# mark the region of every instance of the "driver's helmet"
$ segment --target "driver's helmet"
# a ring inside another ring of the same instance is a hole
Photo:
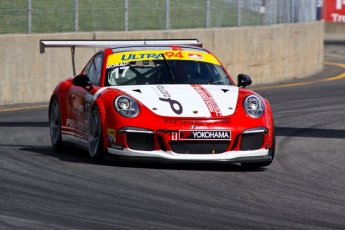
[[[175,65],[176,77],[180,79],[184,77],[184,76],[187,72],[187,69],[184,62],[186,61],[177,61]]]
[[[188,61],[187,64],[187,70],[192,73],[196,74],[200,74],[200,67],[198,62],[194,61]]]
[[[176,61],[175,67],[176,77],[179,78],[186,77],[187,73],[188,75],[192,75],[189,77],[191,77],[196,74],[200,74],[200,68],[198,62],[192,61]]]

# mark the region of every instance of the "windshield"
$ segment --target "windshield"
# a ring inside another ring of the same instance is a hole
[[[173,55],[174,52],[169,52],[157,54],[152,58],[153,54],[143,54],[135,56],[127,55],[123,54],[120,60],[110,63],[108,61],[106,76],[106,86],[129,85],[158,84],[203,84],[226,85],[231,85],[229,77],[215,58],[208,62],[205,61],[200,54],[192,54],[197,56],[194,57],[189,54],[188,59],[183,56],[182,52],[177,52]],[[212,54],[204,53],[202,55],[206,57]]]

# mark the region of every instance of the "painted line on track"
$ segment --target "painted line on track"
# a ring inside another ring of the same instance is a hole
[[[345,78],[345,72],[343,72],[343,73],[336,76],[322,79],[314,81],[303,82],[287,84],[282,85],[258,87],[256,88],[252,88],[252,90],[258,90],[272,88],[276,88],[291,87],[303,85],[311,84],[319,82],[331,81],[340,79]],[[48,107],[48,105],[41,105],[39,106],[31,106],[14,108],[4,109],[0,110],[0,114],[2,112],[7,112],[23,110],[29,109],[44,108]],[[331,65],[340,67],[345,69],[345,64],[329,62],[324,62],[325,65]]]
[[[340,79],[345,78],[345,72],[343,72],[343,73],[336,76],[331,77],[318,80],[312,81],[303,82],[287,84],[279,85],[268,86],[258,87],[251,88],[251,89],[256,90],[267,89],[272,88],[276,88],[291,87],[303,85],[311,84],[320,82],[331,81]],[[324,62],[325,65],[331,65],[340,67],[345,69],[345,64],[328,62]]]
[[[16,111],[30,109],[42,108],[46,108],[49,106],[47,105],[42,105],[38,106],[30,106],[24,107],[12,108],[4,109],[0,110],[0,112],[7,112]]]

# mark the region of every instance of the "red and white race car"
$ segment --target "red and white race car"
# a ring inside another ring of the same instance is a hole
[[[60,82],[53,91],[49,106],[49,117],[51,141],[55,150],[61,150],[65,143],[71,143],[87,149],[93,161],[102,161],[107,153],[118,156],[155,158],[178,161],[195,161],[212,162],[227,161],[241,164],[246,167],[263,167],[271,164],[275,151],[275,137],[272,113],[268,101],[256,93],[244,88],[252,83],[250,76],[239,74],[237,86],[218,59],[209,51],[203,48],[200,41],[192,39],[184,40],[121,40],[117,41],[71,40],[40,40],[41,54],[46,47],[71,47],[73,57],[75,47],[95,47],[102,48],[90,60],[78,75]]]

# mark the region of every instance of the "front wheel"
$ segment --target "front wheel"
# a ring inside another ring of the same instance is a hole
[[[88,151],[89,149],[89,154],[93,161],[99,163],[103,161],[105,157],[106,151],[105,147],[104,149],[102,130],[102,125],[101,118],[99,110],[97,106],[95,106],[95,107],[92,111],[91,116],[89,122],[89,139],[88,144],[89,142]]]
[[[58,99],[54,96],[51,101],[49,108],[49,118],[50,132],[51,142],[53,147],[55,151],[61,151],[63,148],[63,144],[61,136],[61,116],[59,104]]]

